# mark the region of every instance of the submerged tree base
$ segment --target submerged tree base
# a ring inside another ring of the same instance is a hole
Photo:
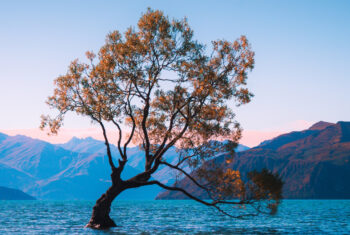
[[[89,228],[95,229],[102,230],[108,229],[113,227],[117,227],[117,226],[114,221],[110,218],[104,218],[106,219],[95,221],[97,220],[90,220],[88,224],[84,227]]]
[[[113,182],[111,187],[103,194],[101,196],[96,202],[95,206],[93,208],[92,214],[91,218],[89,222],[85,227],[102,230],[111,228],[112,227],[117,227],[116,223],[110,218],[110,213],[112,201],[125,189],[122,185],[122,181],[120,178],[120,173],[115,169],[113,169],[111,176]],[[121,169],[125,166],[121,163],[120,167]]]

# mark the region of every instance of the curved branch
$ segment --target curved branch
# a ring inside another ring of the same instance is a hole
[[[135,186],[137,187],[145,185],[153,185],[155,184],[167,190],[176,191],[182,192],[184,194],[193,200],[210,207],[212,207],[216,209],[223,214],[228,216],[232,218],[243,218],[249,216],[255,216],[263,212],[259,210],[255,210],[258,212],[256,213],[252,213],[240,215],[238,216],[232,215],[226,212],[217,205],[221,204],[240,205],[246,204],[250,204],[250,201],[241,201],[237,202],[229,201],[216,201],[208,202],[201,199],[195,196],[194,196],[185,190],[181,188],[173,186],[168,186],[156,180],[152,180],[154,181],[142,182],[136,182]],[[256,209],[255,207],[252,208]]]
[[[93,120],[99,123],[102,129],[104,138],[105,140],[105,144],[107,148],[107,154],[110,166],[113,172],[116,168],[113,162],[110,146],[107,135],[106,130],[101,120],[101,119],[96,118],[94,115],[85,103],[83,97],[82,99],[79,89],[80,91],[79,84],[77,90],[72,89],[73,92],[76,93],[79,99],[82,104],[82,106],[84,109],[92,119]]]
[[[187,177],[195,184],[202,189],[206,191],[209,197],[213,200],[214,200],[209,189],[202,185],[195,179],[192,176],[182,169],[176,166],[172,165],[167,162],[163,161],[160,161],[160,165],[161,164],[165,165],[173,169],[175,169],[179,171],[185,175]]]
[[[143,119],[141,125],[142,130],[144,135],[144,140],[145,144],[144,149],[145,147],[146,161],[146,170],[147,170],[150,158],[149,149],[150,151],[150,143],[148,135],[148,133],[146,125],[147,120],[149,113],[150,104],[149,101],[149,97],[146,97],[148,98],[144,101],[146,102],[145,105],[143,112]]]
[[[110,146],[106,132],[105,128],[102,122],[103,121],[98,121],[98,122],[100,125],[103,131],[103,135],[105,140],[105,144],[107,148],[107,153],[109,161],[109,163],[112,169],[112,171],[116,168],[113,162],[112,158],[111,149],[110,151]]]
[[[119,124],[114,120],[112,119],[113,124],[117,126],[119,135],[118,140],[118,149],[121,156],[124,161],[128,160],[126,158],[126,157],[123,152],[121,148],[121,147],[122,131]]]
[[[127,103],[129,111],[130,112],[126,111],[129,116],[131,119],[133,124],[132,129],[132,130],[128,139],[124,145],[124,153],[126,158],[127,158],[127,154],[126,149],[128,145],[131,141],[133,137],[135,131],[136,125],[136,123],[133,115],[132,114],[132,110],[130,102],[130,99],[131,87],[130,85],[129,92],[129,93],[127,97]]]

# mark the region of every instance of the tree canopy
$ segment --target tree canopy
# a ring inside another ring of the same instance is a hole
[[[86,56],[89,62],[85,63],[74,60],[70,65],[66,74],[58,77],[55,81],[54,94],[48,98],[47,103],[52,108],[59,111],[56,117],[42,116],[41,128],[49,127],[51,133],[55,134],[63,124],[65,114],[71,112],[88,117],[102,129],[112,173],[112,186],[124,189],[146,185],[155,184],[169,190],[180,190],[189,197],[206,205],[214,207],[227,214],[220,206],[229,204],[236,205],[248,204],[252,206],[261,201],[269,201],[267,208],[277,205],[281,195],[281,190],[273,190],[271,184],[264,184],[266,178],[279,181],[278,177],[270,172],[252,173],[245,182],[239,171],[217,167],[212,163],[218,153],[227,152],[233,157],[235,148],[241,136],[241,129],[235,118],[235,114],[232,109],[233,104],[237,106],[250,102],[253,95],[246,87],[247,73],[254,67],[254,54],[246,37],[242,36],[233,42],[222,40],[213,41],[211,46],[207,47],[194,39],[193,32],[186,19],[180,20],[171,20],[160,11],[148,9],[138,22],[137,27],[129,27],[124,34],[114,31],[107,35],[106,41],[97,54],[87,51]],[[165,166],[180,173],[201,188],[207,191],[210,202],[195,197],[182,188],[166,185],[150,177],[160,166]],[[120,175],[128,159],[127,148],[131,143],[139,145],[144,151],[146,163],[143,172],[130,179],[121,179]],[[118,166],[114,161],[110,148],[110,141],[107,135],[107,127],[114,126],[118,134],[117,146],[119,151]],[[177,148],[179,156],[176,164],[167,162],[163,157],[166,151],[173,146]],[[227,201],[235,197],[240,200]]]

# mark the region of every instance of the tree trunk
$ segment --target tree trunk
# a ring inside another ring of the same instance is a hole
[[[93,208],[93,210],[91,218],[89,222],[86,226],[87,227],[95,229],[107,229],[112,227],[116,227],[116,226],[115,222],[111,219],[109,215],[111,207],[111,205],[113,201],[120,193],[126,189],[121,182],[117,184],[113,183],[111,187],[97,200],[95,205]]]

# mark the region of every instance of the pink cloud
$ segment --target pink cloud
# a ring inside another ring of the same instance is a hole
[[[240,141],[240,143],[249,147],[254,147],[261,143],[262,141],[274,138],[283,133],[282,131],[265,131],[247,130],[243,130],[243,135]]]
[[[46,141],[52,143],[56,144],[59,143],[64,143],[70,140],[73,136],[80,138],[92,137],[99,140],[103,140],[103,138],[102,134],[98,128],[71,129],[63,128],[62,128],[57,135],[47,135],[47,132],[43,131],[42,131],[38,128],[35,128],[31,129],[24,129],[4,130],[0,130],[0,132],[13,136],[14,135],[24,135],[29,137]],[[112,138],[115,136],[113,135],[110,137]]]
[[[32,138],[43,140],[54,144],[59,143],[64,143],[68,141],[73,137],[84,138],[88,137],[92,137],[99,140],[103,140],[103,136],[101,130],[98,128],[84,128],[78,129],[70,128],[62,128],[56,136],[48,136],[46,131],[42,131],[38,128],[34,128],[32,129],[3,130],[0,130],[0,132],[10,135],[23,135],[28,136]],[[310,127],[313,123],[313,122],[302,120],[297,120],[273,129],[251,130],[243,130],[243,135],[240,143],[250,147],[256,146],[265,140],[271,139],[279,135],[293,131],[298,131],[306,129]],[[107,132],[111,143],[116,144],[117,142],[117,131],[113,132]]]
[[[262,141],[271,139],[280,135],[286,133],[293,131],[299,131],[307,129],[311,126],[314,122],[303,120],[297,120],[292,122],[286,123],[278,127],[272,129],[252,130],[243,130],[243,135],[241,141],[240,139],[240,143],[250,147],[252,147],[256,146],[262,142]]]

